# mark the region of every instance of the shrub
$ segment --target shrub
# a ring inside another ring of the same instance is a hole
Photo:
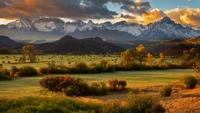
[[[12,66],[10,69],[10,76],[14,77],[15,78],[19,77],[18,74],[15,73],[19,72],[19,70],[16,66]]]
[[[109,72],[114,72],[115,70],[115,65],[114,65],[111,63],[107,63],[106,66],[106,71]]]
[[[165,111],[165,110],[159,103],[158,99],[155,99],[157,98],[150,95],[146,95],[142,94],[138,95],[134,95],[131,93],[130,92],[126,101],[127,113],[164,113]]]
[[[117,79],[112,79],[108,81],[110,86],[111,91],[112,90],[116,90],[117,89],[118,81]]]
[[[124,90],[125,90],[125,88],[127,84],[127,82],[123,80],[119,80],[121,81],[118,81],[118,90],[121,90],[119,91]]]
[[[83,73],[88,73],[88,65],[86,63],[82,62],[78,62],[74,64],[73,65],[72,67],[78,71],[76,72]]]
[[[68,74],[69,73],[69,69],[66,67],[62,65],[56,65],[56,62],[54,61],[47,63],[47,67],[41,67],[39,70],[40,73],[45,74]]]
[[[40,85],[44,88],[47,88],[48,90],[57,92],[62,90],[61,86],[60,88],[60,83],[62,82],[63,78],[62,76],[51,76],[49,77],[48,75],[47,77],[42,79],[41,81],[40,79],[40,83],[39,81]]]
[[[198,81],[194,76],[190,75],[185,75],[187,76],[182,77],[181,81],[183,84],[185,88],[190,89],[194,89],[196,86],[198,82]]]
[[[103,113],[128,113],[128,111],[124,108],[126,107],[122,106],[121,101],[117,100],[111,100],[107,102],[106,103],[103,107],[102,112]]]
[[[80,78],[74,77],[72,77],[68,75],[64,76],[52,76],[44,78],[40,81],[40,85],[45,88],[46,88],[51,91],[59,92],[64,91],[66,95],[71,96],[77,96],[88,95],[89,91],[89,88],[87,83],[83,82],[84,81]]]
[[[171,95],[172,89],[170,85],[165,85],[167,86],[163,86],[159,91],[161,95],[161,96],[165,97],[169,97]]]
[[[9,76],[9,71],[6,69],[0,69],[0,81],[11,80],[13,80],[13,78]]]
[[[75,100],[64,98],[52,98],[44,97],[46,98],[34,97],[24,97],[26,98],[10,99],[0,99],[0,111],[4,113],[102,113],[102,104],[97,103],[93,102],[86,102]]]
[[[110,86],[111,87],[109,87],[111,91],[121,91],[125,90],[125,88],[127,84],[127,82],[123,80],[112,79],[108,81]]]
[[[14,74],[17,74],[14,76],[21,77],[25,77],[34,76],[38,75],[38,73],[36,69],[30,66],[24,66],[18,69],[20,70]]]
[[[72,77],[68,75],[64,76],[52,76],[44,78],[40,81],[40,85],[44,88],[45,88],[51,91],[58,92],[62,92],[62,91],[68,96],[78,96],[95,95],[105,95],[107,92],[108,91],[105,83],[103,82],[98,83],[94,83],[91,85],[90,86],[80,78],[76,77]]]
[[[95,82],[93,83],[89,86],[90,94],[93,95],[106,95],[108,91],[108,88],[107,88],[105,83],[104,82],[100,82],[100,83]]]

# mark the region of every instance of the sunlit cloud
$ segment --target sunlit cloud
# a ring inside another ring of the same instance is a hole
[[[182,24],[197,25],[199,25],[200,23],[200,8],[191,8],[187,7],[183,9],[178,8],[166,11],[165,12],[167,15],[168,16],[175,21]]]

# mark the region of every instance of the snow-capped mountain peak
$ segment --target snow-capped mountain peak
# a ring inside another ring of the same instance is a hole
[[[149,25],[147,30],[144,31],[140,36],[140,37],[152,39],[161,39],[178,38],[186,38],[195,37],[200,35],[197,31],[191,28],[185,27],[184,27],[180,24],[176,23],[173,21],[168,17],[165,17],[159,21]]]
[[[35,21],[34,23],[34,27],[39,31],[46,32],[51,32],[56,31],[61,32],[63,29],[64,24],[65,24],[61,19],[57,18],[40,18],[40,19]]]
[[[28,19],[30,18],[24,17],[22,18],[21,18],[13,22],[7,24],[7,27],[10,29],[14,28],[28,30],[29,31],[33,28],[33,24],[32,20]]]

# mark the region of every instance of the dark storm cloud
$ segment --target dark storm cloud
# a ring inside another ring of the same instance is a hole
[[[151,7],[149,3],[150,2],[134,2],[131,0],[1,0],[0,3],[0,18],[15,18],[23,16],[41,16],[60,17],[64,17],[72,19],[100,19],[102,18],[111,19],[118,15],[117,13],[108,9],[105,4],[110,3],[108,2],[120,4],[122,6],[121,9],[123,9],[132,13],[137,14],[141,14],[146,13],[147,10]]]
[[[132,5],[124,5],[120,8],[126,10],[134,14],[136,14],[141,15],[146,13],[150,10],[151,6],[149,2],[136,2]]]
[[[122,13],[120,17],[123,18],[127,19],[131,18],[135,18],[135,17],[128,15],[124,15]]]

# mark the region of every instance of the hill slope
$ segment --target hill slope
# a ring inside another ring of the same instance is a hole
[[[5,36],[0,36],[0,47],[14,48],[19,48],[23,46],[23,45],[15,41],[10,39],[9,37]]]
[[[104,41],[100,38],[98,37],[94,38],[78,39],[75,38],[67,35],[67,36],[64,37],[57,41],[52,43],[48,43],[40,44],[36,45],[37,48],[45,53],[65,53],[69,52],[78,53],[99,53],[116,52],[120,52],[124,51],[124,48],[119,47],[115,45]]]

